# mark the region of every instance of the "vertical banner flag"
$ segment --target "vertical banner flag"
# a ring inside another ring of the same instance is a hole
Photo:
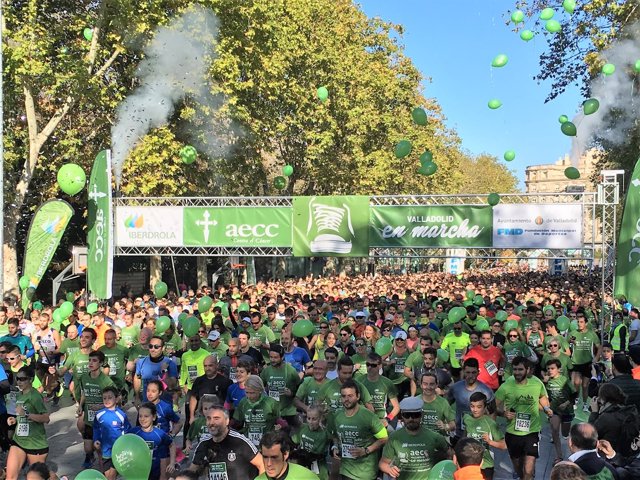
[[[109,299],[112,295],[113,255],[113,231],[111,173],[111,151],[103,150],[96,157],[91,173],[88,190],[88,253],[87,266],[88,286],[91,293],[99,299]]]
[[[23,269],[23,275],[29,279],[29,287],[37,288],[53,257],[68,224],[74,213],[73,208],[66,202],[62,200],[49,200],[40,206],[36,212],[31,222],[27,237]],[[30,301],[23,290],[22,295],[22,308],[26,309]]]
[[[368,238],[369,228],[369,196],[314,196],[312,197],[294,197],[293,202],[293,223],[294,227],[293,246],[293,255],[305,257],[316,256],[334,256],[367,257],[369,252]]]
[[[637,160],[627,194],[617,246],[615,281],[615,296],[624,295],[631,304],[635,306],[640,305],[640,159]]]

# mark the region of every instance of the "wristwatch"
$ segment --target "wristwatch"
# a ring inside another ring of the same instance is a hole
[[[370,454],[370,452],[368,448],[369,447],[365,447],[364,449],[365,455],[366,456]]]

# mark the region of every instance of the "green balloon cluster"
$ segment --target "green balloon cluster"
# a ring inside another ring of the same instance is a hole
[[[429,176],[430,176],[436,173],[437,169],[437,165],[433,162],[423,163],[418,169],[417,172],[422,175]]]
[[[499,54],[494,58],[492,62],[492,66],[498,68],[504,67],[508,62],[508,59],[507,55],[503,54]]]
[[[548,32],[553,33],[558,33],[562,28],[561,24],[557,21],[552,19],[546,22],[545,27]]]
[[[84,27],[83,34],[84,38],[88,41],[92,41],[93,35],[93,28],[86,27],[85,29]]]
[[[555,14],[555,12],[553,8],[552,8],[546,7],[548,8],[543,9],[540,14],[540,19],[544,21],[548,21],[548,20],[552,19]]]
[[[498,99],[491,99],[488,103],[488,107],[493,110],[500,108],[502,106],[502,102]]]
[[[168,290],[168,286],[165,282],[161,281],[160,281],[155,284],[154,289],[154,294],[156,298],[160,299],[164,297],[167,294]]]
[[[434,162],[433,161],[433,155],[430,151],[426,150],[419,158],[421,165],[423,165]]]
[[[428,118],[425,110],[421,107],[417,107],[413,109],[411,113],[413,121],[418,125],[422,126],[426,126],[428,122]]]
[[[327,88],[324,86],[322,86],[317,89],[317,98],[323,103],[327,101],[329,97],[329,92]]]
[[[598,111],[600,105],[598,100],[594,98],[586,99],[583,103],[583,111],[585,115],[590,115]]]
[[[67,318],[73,313],[74,308],[73,303],[72,303],[68,301],[64,301],[60,306],[58,310],[60,310],[62,317],[66,319]]]
[[[197,158],[197,151],[192,145],[187,145],[182,148],[179,153],[181,159],[184,164],[192,164]]]
[[[143,480],[148,478],[151,469],[152,459],[151,451],[146,443],[140,436],[133,434],[126,434],[117,438],[112,447],[112,461],[118,473],[126,480]]]
[[[394,149],[394,155],[399,159],[403,158],[407,156],[411,153],[412,149],[412,145],[410,141],[406,140],[400,140],[396,145]]]
[[[522,23],[524,20],[524,13],[520,10],[515,10],[511,15],[511,20],[516,24]]]
[[[306,319],[302,319],[295,322],[293,326],[292,331],[294,337],[308,337],[314,332],[315,328],[313,324],[310,320]]]
[[[571,167],[567,167],[564,172],[566,178],[573,180],[576,180],[580,178],[580,173],[578,169],[572,166]]]
[[[69,195],[75,195],[84,189],[86,182],[86,176],[84,171],[78,164],[69,163],[64,165],[58,170],[57,177],[57,182],[60,189],[65,193]]]
[[[573,14],[575,10],[576,6],[576,4],[575,0],[564,0],[562,5],[565,11],[569,14]]]
[[[283,176],[276,176],[274,179],[273,183],[274,187],[278,190],[282,190],[286,188],[287,184],[287,179]]]
[[[577,134],[577,129],[574,123],[568,121],[563,123],[562,122],[561,129],[562,133],[568,136],[576,136]]]
[[[561,124],[565,123],[569,121],[569,117],[566,115],[560,115],[560,117],[558,119],[559,123]]]
[[[283,172],[282,172],[285,177],[289,177],[293,174],[294,170],[293,166],[286,164],[283,168]]]
[[[509,162],[514,160],[516,158],[516,154],[515,151],[511,150],[509,150],[504,153],[504,160]]]
[[[602,70],[601,70],[604,75],[608,76],[612,75],[615,71],[616,69],[615,65],[610,63],[605,63],[607,64],[603,65]]]
[[[526,29],[528,30],[523,30],[520,34],[520,38],[524,41],[528,42],[533,39],[535,35],[533,31]]]
[[[497,193],[492,193],[488,195],[487,202],[490,206],[495,206],[499,204],[500,200],[500,195]]]

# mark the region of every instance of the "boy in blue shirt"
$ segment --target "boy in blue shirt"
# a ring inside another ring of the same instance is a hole
[[[128,432],[131,427],[125,412],[118,407],[120,393],[115,386],[108,386],[103,389],[102,395],[104,407],[96,413],[93,426],[93,439],[95,449],[101,458],[102,470],[107,480],[116,480],[117,473],[111,458],[111,453],[113,445],[118,438]]]

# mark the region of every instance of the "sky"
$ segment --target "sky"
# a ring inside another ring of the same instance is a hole
[[[572,119],[583,101],[577,86],[571,86],[564,94],[545,104],[545,99],[550,91],[549,83],[538,84],[533,78],[539,71],[539,55],[548,48],[543,34],[525,43],[507,22],[516,0],[359,0],[360,7],[369,16],[404,25],[404,34],[401,41],[405,48],[405,53],[424,76],[424,96],[436,99],[441,106],[448,127],[455,129],[462,141],[462,147],[473,154],[487,153],[496,156],[502,161],[505,150],[515,150],[517,159],[507,164],[515,173],[524,190],[524,174],[526,166],[553,163],[570,152],[571,140],[561,132],[558,117],[564,113]],[[492,59],[499,54],[506,54],[510,61],[502,68],[491,68]],[[487,102],[494,98],[500,99],[504,105],[496,110],[488,109]],[[557,11],[554,18],[561,22],[569,17],[564,11]],[[541,26],[534,26],[531,19],[525,22],[526,28],[539,32]]]

